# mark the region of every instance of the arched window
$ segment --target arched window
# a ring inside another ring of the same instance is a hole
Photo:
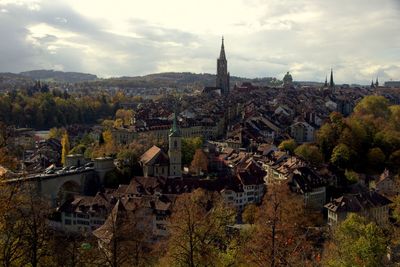
[[[174,148],[177,148],[177,141],[175,139],[174,144]]]

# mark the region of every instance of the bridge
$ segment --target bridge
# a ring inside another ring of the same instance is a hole
[[[81,162],[76,155],[72,155],[76,157],[72,160],[67,160],[66,165],[63,169],[56,170],[53,172],[27,175],[23,175],[17,178],[10,179],[6,181],[9,184],[19,184],[32,186],[38,193],[42,197],[50,200],[52,206],[56,206],[60,202],[66,198],[68,194],[73,194],[94,195],[104,183],[104,178],[107,173],[115,168],[112,158],[96,158],[89,164],[83,166],[79,166]]]

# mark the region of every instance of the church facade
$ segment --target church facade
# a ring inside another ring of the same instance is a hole
[[[169,132],[169,147],[168,154],[164,152],[160,147],[154,146],[149,149],[141,156],[140,161],[143,171],[143,175],[146,177],[167,177],[171,178],[182,177],[182,165],[181,160],[182,156],[181,149],[182,143],[181,141],[182,137],[181,132],[177,124],[176,112],[174,116],[173,124]]]

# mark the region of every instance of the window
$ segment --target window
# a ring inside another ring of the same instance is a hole
[[[79,218],[83,218],[88,219],[89,217],[89,215],[83,214],[79,214],[78,212],[77,217]]]
[[[162,230],[166,230],[166,226],[162,224],[156,224],[157,229]]]
[[[71,220],[69,219],[65,219],[65,222],[64,220],[65,225],[71,225]]]
[[[89,222],[87,221],[81,220],[77,220],[77,224],[85,225],[89,225]]]

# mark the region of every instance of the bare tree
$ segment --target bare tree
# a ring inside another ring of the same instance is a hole
[[[146,266],[149,260],[148,253],[150,249],[151,225],[149,221],[151,218],[151,212],[149,215],[149,209],[142,207],[138,207],[133,210],[127,210],[123,205],[121,200],[118,200],[109,216],[103,226],[93,232],[94,235],[98,238],[99,248],[102,254],[102,260],[104,264],[114,267],[123,266]]]
[[[221,264],[222,257],[226,252],[230,241],[226,233],[226,226],[234,222],[234,212],[224,206],[222,201],[217,193],[201,190],[197,190],[192,193],[188,193],[180,196],[175,204],[168,228],[170,235],[166,247],[166,253],[162,261],[163,265],[186,266],[192,267],[197,266],[213,266]]]
[[[304,265],[310,258],[313,252],[311,243],[307,238],[308,226],[312,226],[313,214],[309,214],[304,208],[304,201],[301,197],[290,192],[286,184],[274,185],[270,186],[261,206],[256,222],[256,226],[251,234],[249,245],[244,248],[245,259],[249,263],[259,266],[293,266]]]

